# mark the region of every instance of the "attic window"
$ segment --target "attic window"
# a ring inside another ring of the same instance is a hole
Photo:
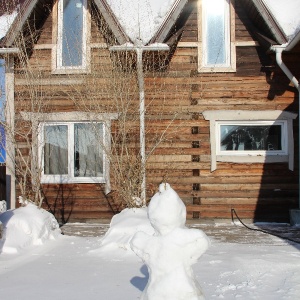
[[[58,5],[57,38],[57,69],[68,69],[72,70],[77,69],[82,69],[86,68],[87,46],[87,0],[59,0]]]
[[[199,20],[199,35],[200,39],[199,48],[199,72],[231,72],[235,71],[235,48],[233,43],[234,35],[234,14],[232,6],[232,0],[202,0],[198,10]]]

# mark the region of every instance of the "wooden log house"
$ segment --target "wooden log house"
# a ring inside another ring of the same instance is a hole
[[[289,220],[289,210],[298,207],[299,188],[298,181],[299,134],[297,120],[299,105],[297,89],[277,63],[273,46],[290,42],[263,0],[219,0],[213,10],[205,0],[176,0],[152,37],[142,46],[164,44],[170,46],[168,51],[145,51],[143,55],[145,106],[145,128],[147,161],[146,166],[146,197],[148,201],[157,190],[158,184],[165,180],[176,190],[187,206],[188,218],[230,218],[232,208],[243,218],[264,221],[285,222]],[[30,138],[39,140],[38,149],[28,149],[23,137],[16,139],[24,154],[34,151],[38,157],[46,142],[64,149],[52,140],[57,132],[67,139],[77,130],[84,132],[83,144],[88,142],[86,127],[77,124],[87,124],[94,112],[94,120],[105,127],[104,133],[109,139],[122,129],[122,118],[125,112],[129,115],[126,125],[129,149],[133,156],[139,157],[140,129],[138,120],[139,88],[136,76],[136,55],[133,51],[112,52],[110,46],[135,44],[108,0],[69,0],[81,13],[80,25],[63,23],[64,13],[72,15],[73,10],[67,11],[68,0],[26,0],[21,4],[18,16],[1,42],[1,52],[7,63],[7,103],[12,115],[8,119],[18,132],[21,119],[32,123],[34,114],[34,127],[42,131],[32,133]],[[122,208],[116,186],[129,184],[119,181],[112,171],[113,163],[104,154],[98,182],[94,181],[86,175],[54,177],[71,163],[77,172],[76,164],[84,164],[74,153],[72,161],[55,163],[56,156],[47,160],[42,154],[42,192],[45,198],[43,205],[56,215],[60,222],[110,218]],[[282,59],[295,77],[299,79],[300,43],[294,40],[294,46],[282,53]],[[75,57],[64,58],[64,37],[62,31],[72,29],[81,31],[80,51],[68,49]],[[12,203],[21,192],[17,184],[12,184]],[[39,99],[36,104],[41,110],[29,108],[33,99]],[[104,145],[113,147],[114,141],[108,140]],[[76,136],[75,132],[71,139],[76,148]],[[59,156],[66,157],[66,153],[60,148]],[[115,150],[114,155],[121,155],[121,149]],[[113,72],[119,62],[118,75]],[[221,3],[223,9],[216,9]],[[217,18],[211,13],[217,11]]]

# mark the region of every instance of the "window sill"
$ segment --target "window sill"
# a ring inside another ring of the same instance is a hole
[[[61,69],[56,69],[51,72],[54,75],[71,74],[88,74],[92,71],[88,68],[59,68]]]
[[[243,163],[268,163],[285,162],[289,162],[289,156],[287,155],[269,155],[265,156],[261,155],[260,156],[252,155],[216,155],[216,161],[222,162]]]
[[[42,175],[41,182],[43,184],[67,184],[86,183],[106,183],[106,182],[105,178],[93,178],[89,177],[85,178],[73,178],[60,176],[52,177],[54,176],[49,177],[44,175],[43,177]]]
[[[198,73],[234,73],[236,72],[236,68],[230,67],[201,67],[198,69]]]

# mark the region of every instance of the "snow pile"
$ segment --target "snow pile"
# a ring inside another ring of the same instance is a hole
[[[128,208],[123,210],[112,218],[109,229],[103,238],[101,239],[100,248],[95,250],[91,251],[91,253],[96,254],[107,256],[116,257],[120,258],[124,256],[135,256],[130,247],[129,243],[134,234],[139,231],[147,232],[148,234],[153,235],[154,234],[154,230],[149,221],[147,215],[147,208]]]
[[[10,14],[5,14],[1,16],[0,17],[0,39],[4,37],[9,29],[14,20],[18,13],[17,11],[14,11]]]
[[[137,39],[141,40],[144,45],[147,44],[157,31],[163,22],[167,14],[176,0],[165,0],[161,1],[153,0],[140,1],[132,0],[107,0],[107,1],[116,17],[127,34],[131,40],[135,43]]]
[[[149,271],[149,280],[141,299],[154,300],[160,299],[171,300],[200,300],[204,299],[201,289],[193,273],[191,266],[196,263],[202,254],[206,252],[210,243],[209,240],[203,231],[196,229],[189,229],[185,227],[186,217],[186,209],[184,204],[175,191],[166,183],[162,183],[159,188],[159,192],[151,199],[149,206],[148,213],[151,225],[155,228],[156,234],[152,235],[142,232],[137,232],[131,240],[131,244],[132,250],[147,264]]]
[[[278,0],[264,0],[265,3],[274,16],[289,39],[292,39],[297,33],[300,29],[300,20],[299,16],[300,6],[300,0],[284,0],[286,1]]]
[[[56,239],[61,233],[59,225],[53,215],[43,209],[40,209],[32,203],[28,203],[27,205],[13,210],[9,210],[1,214],[0,215],[0,220],[3,224],[4,228],[4,236],[0,243],[0,249],[4,253],[16,253],[25,248],[34,245],[42,245],[47,240],[52,239]]]

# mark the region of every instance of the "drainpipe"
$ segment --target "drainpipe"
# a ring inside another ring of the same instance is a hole
[[[297,89],[298,93],[299,101],[298,100],[299,106],[298,120],[299,126],[299,151],[298,156],[300,153],[300,87],[299,82],[297,79],[286,66],[282,59],[282,52],[288,50],[287,46],[281,45],[271,46],[271,50],[275,52],[276,54],[276,61],[278,65],[281,69],[286,75]],[[291,210],[291,219],[293,218],[296,220],[291,220],[291,224],[293,225],[298,224],[300,223],[300,191],[299,194],[298,205],[298,209],[294,211],[294,213],[292,212],[293,210]],[[299,182],[298,180],[299,187],[300,189],[300,175],[299,177]],[[297,172],[300,172],[300,158],[299,161],[299,171]],[[295,212],[296,213],[296,217],[294,214]]]
[[[143,49],[141,48],[136,48],[137,58],[137,73],[139,89],[140,109],[139,107],[140,119],[140,144],[141,166],[142,175],[141,190],[141,199],[143,203],[143,206],[146,206],[146,165],[145,142],[145,100],[144,81],[143,64],[142,60],[143,54]]]
[[[139,39],[135,45],[131,44],[117,45],[109,48],[110,51],[135,51],[137,55],[137,72],[139,91],[139,100],[140,104],[139,108],[140,126],[140,144],[141,166],[142,177],[141,188],[141,195],[140,195],[144,208],[146,205],[146,163],[145,140],[145,99],[144,82],[143,59],[142,61],[144,51],[169,51],[169,46],[165,44],[151,44],[147,46],[143,45]]]

